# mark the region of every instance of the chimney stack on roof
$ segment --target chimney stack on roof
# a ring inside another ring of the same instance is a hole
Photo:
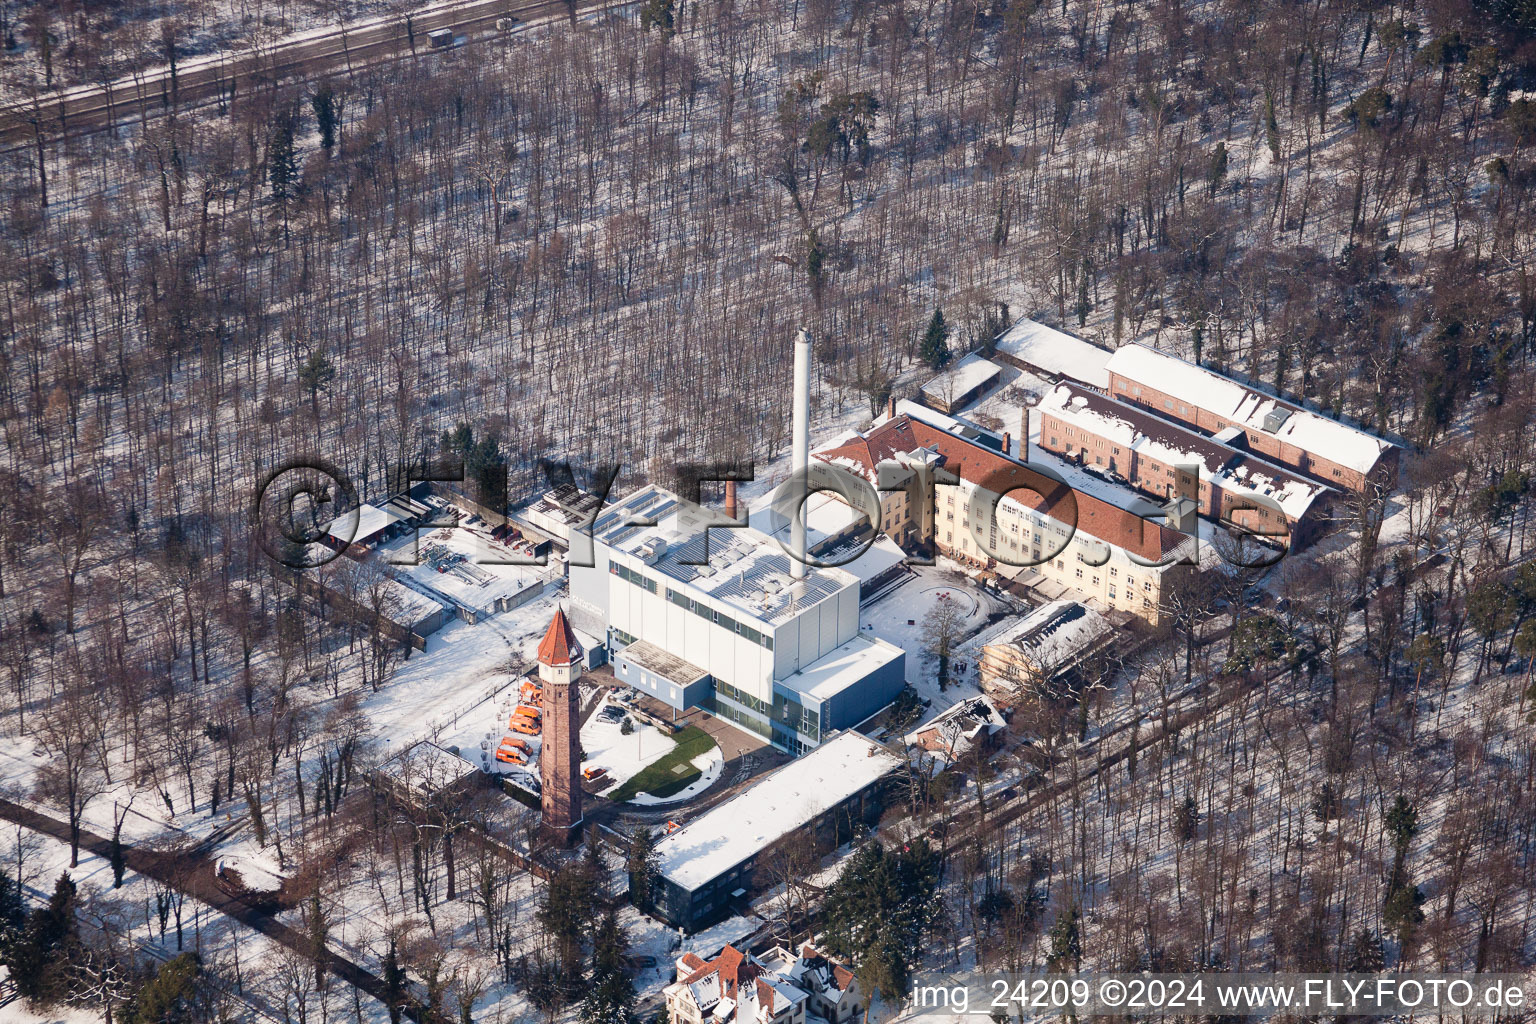
[[[1002,438],[1002,454],[1007,455],[1011,455],[1011,433],[1004,431]]]
[[[887,405],[887,417],[893,419],[896,415],[896,400],[893,394],[892,396],[888,396]]]
[[[733,480],[726,480],[724,487],[724,511],[726,516],[734,520],[738,518],[737,493],[737,483]]]

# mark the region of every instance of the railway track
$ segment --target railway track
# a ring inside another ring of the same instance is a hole
[[[457,46],[506,37],[495,25],[501,18],[514,17],[521,27],[598,7],[619,5],[566,0],[466,0],[393,17],[376,19],[322,33],[288,38],[267,47],[220,53],[181,65],[173,76],[166,67],[121,78],[109,84],[76,87],[0,109],[0,152],[42,145],[99,130],[133,118],[142,122],[173,111],[184,112],[229,100],[244,93],[275,88],[288,81],[308,81],[357,71],[412,57],[430,58],[444,52],[430,45],[428,33],[445,28],[454,30]]]

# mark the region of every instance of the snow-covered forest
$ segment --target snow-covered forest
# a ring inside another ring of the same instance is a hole
[[[153,96],[109,132],[38,123],[31,142],[0,155],[0,728],[8,799],[159,851],[240,834],[252,861],[304,879],[283,919],[321,944],[345,914],[380,917],[346,955],[387,981],[392,946],[472,1007],[516,973],[491,911],[526,902],[517,940],[553,963],[575,956],[558,928],[532,935],[532,878],[443,912],[446,940],[435,937],[451,851],[405,814],[384,827],[347,801],[386,750],[365,703],[408,661],[365,628],[308,616],[253,542],[252,489],[267,470],[300,456],[344,466],[365,499],[385,496],[402,467],[431,463],[462,424],[510,469],[514,495],[537,493],[541,458],[620,467],[620,491],[687,462],[772,461],[789,447],[789,342],[800,325],[816,335],[813,422],[867,418],[923,378],[923,329],[942,307],[956,351],[985,346],[1011,318],[1030,314],[1110,348],[1138,339],[1301,398],[1406,445],[1400,491],[1356,496],[1339,534],[1264,576],[1168,588],[1164,634],[1097,688],[1024,695],[1015,748],[945,799],[943,814],[968,816],[963,840],[946,846],[942,904],[922,946],[932,964],[1307,968],[1378,964],[1489,969],[1531,964],[1536,885],[1536,570],[1531,569],[1536,240],[1532,12],[1520,3],[739,0],[644,0],[321,79],[242,84],[231,99],[187,110]],[[153,20],[103,31],[99,5],[6,2],[0,71],[11,94],[37,89],[41,51],[81,82],[104,54],[163,43]],[[268,979],[270,1005],[351,1016],[354,1001],[295,962]],[[70,851],[32,844],[40,869],[6,869],[46,896]],[[526,823],[503,807],[481,825],[512,843]],[[87,1002],[126,985],[100,971],[73,993]],[[999,809],[996,792],[1035,772],[1033,795]],[[181,27],[207,21],[202,5],[168,4]],[[147,917],[147,874],[125,914]]]

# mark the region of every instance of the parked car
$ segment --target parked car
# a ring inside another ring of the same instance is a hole
[[[1003,800],[1011,800],[1017,797],[1018,793],[1017,789],[1013,787],[1008,787],[1003,789],[1000,795]]]
[[[584,769],[582,773],[583,779],[590,782],[606,776],[607,770],[601,767],[595,767]]]

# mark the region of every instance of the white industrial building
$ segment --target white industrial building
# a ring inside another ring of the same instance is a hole
[[[905,653],[898,647],[859,635],[859,578],[838,568],[809,568],[797,579],[792,558],[778,542],[715,511],[684,501],[662,488],[647,486],[604,510],[593,527],[593,565],[570,567],[570,616],[575,627],[603,639],[611,654],[617,678],[679,710],[699,706],[767,738],[779,748],[798,753],[818,744],[822,734],[856,724],[884,707],[902,687]]]

